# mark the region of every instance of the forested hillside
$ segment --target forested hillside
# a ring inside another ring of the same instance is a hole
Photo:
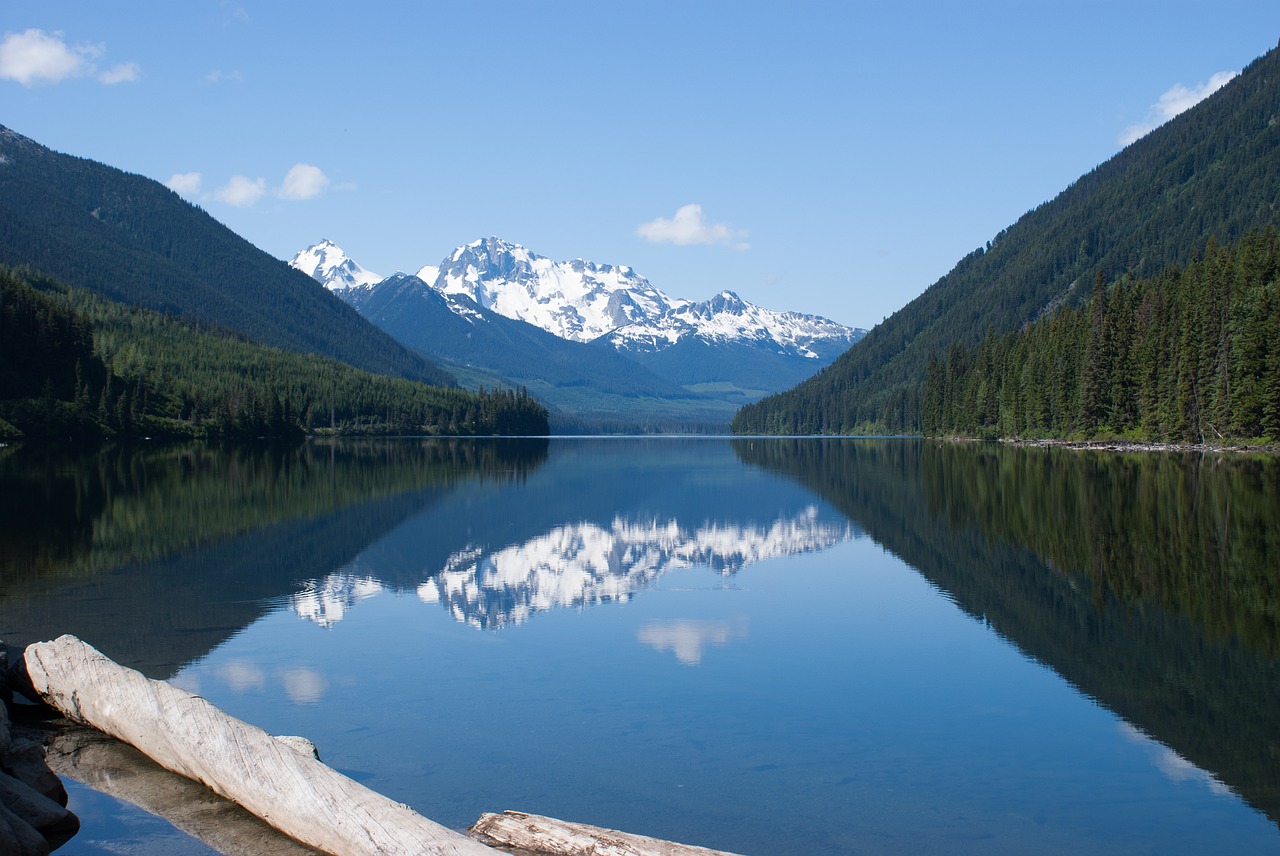
[[[305,275],[248,243],[204,212],[155,181],[88,160],[57,153],[0,126],[0,265],[31,267],[114,300],[232,331],[267,345],[299,353],[329,356],[370,371],[441,384],[452,383],[451,377],[361,318],[356,312]]]
[[[1211,97],[1121,151],[959,262],[952,271],[872,331],[831,366],[798,387],[741,408],[732,426],[736,433],[832,433],[921,431],[923,387],[930,354],[946,354],[954,343],[975,348],[989,329],[1000,334],[1022,327],[1061,306],[1086,302],[1096,270],[1109,282],[1123,275],[1151,277],[1173,264],[1188,264],[1213,236],[1224,245],[1239,241],[1246,233],[1280,223],[1280,52],[1272,49]]]
[[[84,290],[70,288],[40,274],[0,269],[0,437],[75,437],[83,439],[148,436],[224,438],[299,437],[305,432],[487,435],[548,433],[546,410],[522,390],[473,393],[362,371],[330,358],[297,354],[198,329],[159,313],[130,308]]]
[[[924,433],[1026,437],[1123,437],[1128,439],[1199,443],[1229,439],[1280,440],[1280,233],[1274,229],[1247,237],[1230,249],[1211,244],[1201,259],[1184,268],[1174,267],[1154,278],[1106,283],[1099,273],[1089,305],[1064,309],[1020,331],[1003,335],[991,333],[974,350],[955,343],[944,359],[930,361],[925,382],[922,417]]]

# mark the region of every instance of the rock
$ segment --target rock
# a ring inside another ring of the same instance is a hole
[[[0,705],[7,706],[12,705],[12,692],[9,685],[7,677],[9,666],[9,662],[8,649],[3,640],[0,640]]]
[[[48,765],[44,746],[34,740],[14,739],[8,752],[0,752],[0,770],[20,781],[47,798],[64,807],[68,804],[68,795],[61,781]]]
[[[65,808],[68,796],[60,780],[47,766],[43,747],[36,741],[14,737],[8,710],[14,701],[10,690],[9,677],[13,671],[6,647],[0,642],[0,685],[4,691],[0,696],[0,853],[21,856],[28,854],[47,854],[72,838],[79,829],[79,819]]]
[[[47,856],[50,852],[50,846],[46,839],[29,824],[9,810],[0,801],[0,852],[10,856]]]
[[[48,848],[55,849],[70,840],[79,829],[79,819],[65,808],[9,775],[0,773],[0,802],[11,813],[35,829],[47,842]]]

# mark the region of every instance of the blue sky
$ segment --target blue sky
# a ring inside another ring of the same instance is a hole
[[[459,244],[493,234],[558,260],[577,258],[631,266],[672,296],[701,299],[727,288],[765,307],[816,313],[868,328],[910,301],[974,248],[1119,150],[1125,140],[1204,88],[1275,46],[1280,35],[1280,2],[1263,2],[904,2],[413,2],[78,2],[6,0],[0,14],[0,122],[53,148],[169,182],[249,241],[281,259],[324,237],[335,241],[362,265],[384,275],[438,262]]]

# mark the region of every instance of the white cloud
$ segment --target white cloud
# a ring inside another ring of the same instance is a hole
[[[326,189],[330,183],[329,179],[319,168],[309,164],[298,163],[291,168],[286,175],[280,187],[276,190],[276,194],[282,198],[296,200],[304,200],[316,197]]]
[[[1151,106],[1144,121],[1127,127],[1118,137],[1118,141],[1122,146],[1126,146],[1188,109],[1215,92],[1237,75],[1238,71],[1222,71],[1215,74],[1206,82],[1192,89],[1178,83],[1162,94],[1157,102]]]
[[[659,217],[637,227],[637,235],[652,243],[670,243],[682,246],[698,244],[728,246],[736,250],[747,250],[750,245],[743,240],[747,235],[746,230],[734,229],[723,223],[708,223],[704,221],[702,207],[698,204],[692,203],[680,207],[671,219]]]
[[[89,62],[84,49],[73,50],[63,42],[60,33],[48,34],[38,29],[29,29],[20,34],[7,33],[0,45],[0,78],[15,80],[25,86],[40,82],[57,83],[64,79],[83,74]]]
[[[67,46],[61,32],[47,33],[40,29],[31,28],[21,33],[7,33],[0,43],[0,79],[9,79],[29,87],[38,83],[57,83],[70,78],[97,74],[94,62],[105,54],[105,48],[99,45]],[[97,78],[104,84],[131,82],[139,79],[140,69],[135,63],[125,63],[101,73]]]
[[[140,76],[140,67],[135,63],[124,63],[99,74],[97,80],[106,85],[113,85],[126,82],[136,82]]]
[[[264,178],[252,179],[242,175],[234,175],[227,184],[213,192],[215,200],[238,207],[248,207],[253,205],[264,195],[266,187]]]
[[[181,195],[188,196],[193,196],[199,193],[202,183],[202,175],[199,171],[175,174],[165,183],[168,188]]]

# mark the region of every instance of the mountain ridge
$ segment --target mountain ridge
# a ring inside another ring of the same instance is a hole
[[[557,263],[516,244],[490,236],[456,248],[437,265],[425,265],[414,275],[398,273],[375,285],[353,284],[348,265],[363,270],[333,243],[325,240],[296,254],[293,262],[398,340],[465,375],[472,369],[486,373],[491,381],[525,385],[564,413],[589,413],[625,419],[629,412],[725,425],[738,405],[807,377],[866,333],[817,316],[763,309],[726,290],[703,302],[669,297],[629,266],[601,264],[581,259]]]
[[[1212,237],[1231,244],[1252,230],[1280,224],[1280,48],[1271,50],[1247,66],[1242,73],[1200,103],[1142,137],[1072,183],[1052,199],[1033,208],[986,244],[961,259],[955,267],[821,372],[793,388],[743,406],[732,424],[735,433],[804,434],[920,431],[923,380],[930,355],[943,356],[954,342],[972,349],[990,328],[998,334],[1014,330],[1060,306],[1085,302],[1094,273],[1100,270],[1109,281],[1122,273],[1151,277],[1170,265],[1185,265]]]
[[[213,326],[260,343],[296,352],[332,357],[365,370],[444,385],[453,384],[454,378],[363,319],[349,304],[314,286],[314,280],[257,248],[205,212],[156,181],[84,158],[59,153],[0,125],[0,265],[35,268],[70,285],[83,287],[108,299]]]

